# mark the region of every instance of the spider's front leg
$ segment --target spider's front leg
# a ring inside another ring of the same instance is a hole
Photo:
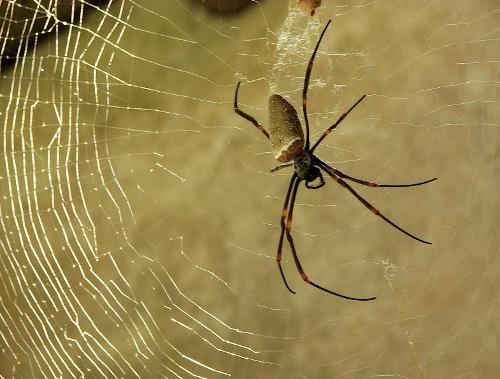
[[[335,169],[331,168],[328,164],[322,163],[320,167],[334,180],[347,190],[360,202],[369,210],[374,214],[382,218],[385,222],[389,224],[404,234],[405,234],[411,238],[425,244],[433,244],[430,242],[422,239],[412,234],[403,228],[396,224],[385,216],[376,208],[355,191],[352,187],[343,180],[339,175],[342,173],[337,174]],[[425,182],[417,183],[417,185],[429,182],[436,179],[432,179]],[[400,185],[394,185],[397,186],[402,186]]]
[[[281,276],[284,283],[286,287],[291,293],[295,294],[296,292],[290,288],[288,284],[281,264],[283,243],[286,226],[285,222],[288,218],[289,204],[290,198],[293,188],[298,187],[297,176],[294,172],[290,181],[284,204],[282,211],[280,222],[281,230],[276,259]],[[298,181],[300,184],[300,179]]]
[[[325,288],[310,280],[304,270],[298,257],[297,253],[291,232],[292,228],[293,214],[295,203],[297,193],[301,179],[300,178],[293,184],[293,188],[291,192],[291,196],[288,204],[289,191],[285,204],[287,209],[286,216],[284,211],[283,214],[286,218],[285,233],[291,249],[294,261],[297,268],[303,281],[318,289],[328,293],[345,299],[357,301],[368,301],[373,300],[377,297],[363,298],[357,298],[341,294]],[[282,233],[280,239],[280,248],[283,241],[283,224],[284,218],[282,218]],[[291,291],[291,290],[287,284],[287,288]],[[292,182],[289,189],[292,188]],[[280,270],[281,272],[281,265]]]
[[[305,182],[306,188],[311,189],[317,189],[322,188],[325,184],[324,178],[320,170],[319,173],[318,178],[320,179],[320,183],[316,185],[311,185],[308,183],[312,183],[317,179],[315,179],[312,181],[307,181]]]

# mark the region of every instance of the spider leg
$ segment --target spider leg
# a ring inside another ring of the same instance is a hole
[[[294,172],[290,181],[283,208],[280,223],[281,227],[281,231],[280,236],[277,253],[276,259],[280,273],[284,283],[287,288],[291,293],[296,294],[296,292],[291,289],[286,280],[281,264],[282,249],[285,230],[285,219],[287,219],[289,202],[291,193],[295,183],[297,186],[300,180],[297,181],[297,176]]]
[[[348,184],[338,175],[333,171],[332,172],[331,167],[325,164],[321,164],[320,167],[331,177],[336,181],[343,187],[345,188],[352,194],[367,208],[374,214],[380,217],[385,221],[403,233],[412,238],[420,242],[427,244],[432,244],[431,242],[427,241],[415,236],[393,222],[386,217],[377,209],[373,206],[361,196]]]
[[[429,183],[433,181],[437,180],[437,178],[430,179],[420,182],[408,184],[381,184],[367,181],[353,177],[343,173],[337,169],[334,168],[328,165],[330,171],[331,170],[334,174],[343,178],[357,183],[363,185],[370,187],[390,187],[397,188],[417,186]],[[327,165],[327,164],[319,159],[320,158],[314,157],[324,165]]]
[[[270,170],[271,173],[275,172],[284,168],[289,167],[293,165],[293,162],[291,162],[289,163],[283,164],[275,166],[275,167]]]
[[[367,181],[355,178],[345,174],[335,169],[334,173],[343,178],[357,183],[363,185],[371,187],[384,187],[401,188],[408,187],[417,186],[429,183],[433,181],[437,180],[437,178],[434,178],[430,179],[420,182],[408,184],[381,184]]]
[[[293,257],[297,268],[303,280],[307,283],[323,291],[328,293],[345,299],[359,301],[368,301],[376,299],[376,297],[364,298],[357,298],[348,296],[332,291],[321,286],[311,281],[306,274],[303,269],[299,259],[296,251],[291,233],[292,226],[293,212],[296,197],[299,186],[301,179],[300,179],[295,182],[295,186],[294,184],[290,204],[290,209],[287,216],[286,229],[286,236],[292,251]]]
[[[310,77],[315,57],[316,54],[322,39],[328,27],[332,20],[329,20],[322,32],[316,45],[312,55],[310,59],[306,70],[303,91],[302,99],[303,107],[303,111],[306,129],[306,137],[305,150],[308,150],[310,145],[309,130],[309,125],[307,113],[307,94]]]
[[[306,181],[305,186],[306,184],[306,188],[311,189],[318,189],[322,188],[325,184],[324,178],[320,170],[319,172],[319,176],[318,176],[320,179],[320,183],[316,185],[309,185],[309,183],[311,183]]]
[[[312,153],[315,149],[329,133],[337,127],[347,116],[366,96],[367,95],[363,95],[360,99],[358,99],[356,103],[349,108],[346,112],[342,114],[336,122],[328,128],[325,131],[320,137],[311,149]]]
[[[241,82],[238,82],[235,92],[234,103],[234,111],[239,115],[245,119],[249,121],[259,130],[269,139],[269,135],[262,125],[259,124],[255,118],[244,112],[239,109],[238,104],[238,95],[239,89]]]

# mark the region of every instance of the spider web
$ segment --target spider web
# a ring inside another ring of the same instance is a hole
[[[368,1],[352,2],[324,1],[312,19],[296,7],[296,2],[256,2],[238,17],[218,18],[193,2],[116,0],[104,2],[1,1],[1,45],[0,111],[2,126],[0,177],[0,378],[82,377],[237,378],[494,377],[498,370],[499,266],[499,161],[500,7],[497,1]],[[286,292],[274,262],[279,232],[279,218],[290,172],[268,173],[274,163],[268,143],[252,125],[232,113],[235,84],[241,79],[240,106],[266,125],[268,95],[279,92],[300,109],[304,70],[321,30],[331,17],[332,23],[318,51],[309,88],[308,107],[313,141],[364,93],[368,97],[316,151],[325,160],[349,175],[383,183],[407,183],[438,176],[438,182],[410,189],[359,188],[359,192],[395,222],[433,243],[432,247],[416,243],[379,220],[332,180],[321,191],[300,190],[294,215],[294,239],[308,276],[325,287],[356,297],[378,296],[376,302],[349,302],[318,291],[299,280],[288,246],[284,252],[284,270],[296,296]]]

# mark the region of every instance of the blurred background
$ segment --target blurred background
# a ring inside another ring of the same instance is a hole
[[[134,0],[93,1],[0,1],[0,119],[2,126],[0,181],[0,378],[376,378],[496,378],[500,369],[499,152],[500,102],[500,4],[496,0],[418,1],[324,1],[312,17],[305,7],[308,2],[264,0],[260,1]],[[236,83],[241,80],[239,107],[268,125],[267,100],[272,93],[280,93],[300,110],[305,69],[315,44],[328,19],[333,20],[317,53],[309,89],[308,106],[313,141],[364,93],[368,98],[322,143],[317,155],[349,175],[381,183],[410,183],[438,176],[438,181],[414,189],[354,187],[395,222],[434,244],[420,244],[382,222],[333,180],[316,192],[301,186],[294,214],[294,239],[308,277],[327,288],[355,297],[378,296],[374,302],[346,301],[315,289],[301,280],[285,243],[284,269],[295,296],[285,289],[275,263],[281,211],[291,171],[268,172],[276,163],[266,138],[231,109]]]

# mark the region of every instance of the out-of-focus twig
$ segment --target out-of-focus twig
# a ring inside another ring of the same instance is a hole
[[[312,16],[314,15],[316,8],[318,8],[321,4],[322,0],[297,0],[297,5]]]

